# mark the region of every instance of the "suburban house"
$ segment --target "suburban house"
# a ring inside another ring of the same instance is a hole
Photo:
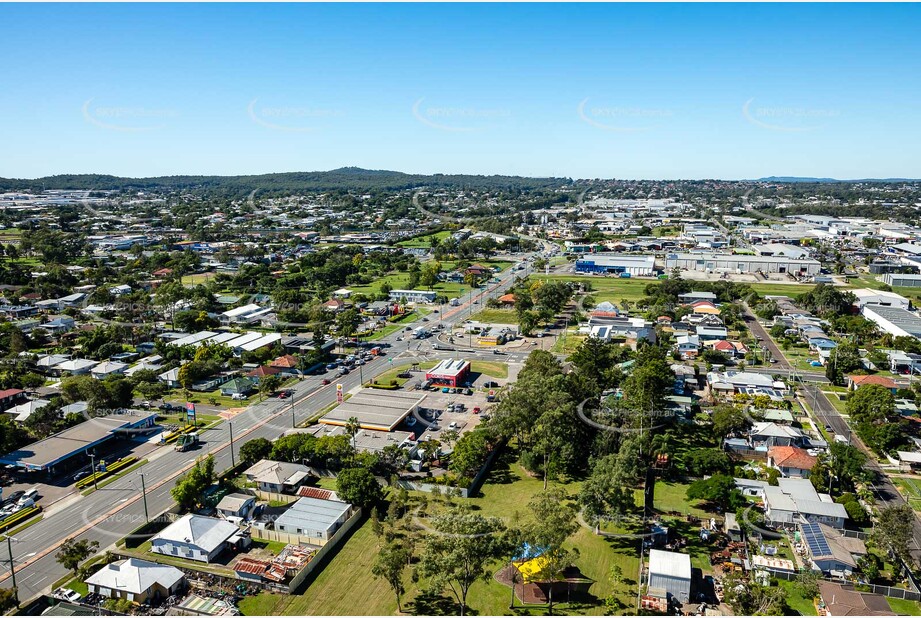
[[[246,546],[250,537],[243,537],[237,526],[225,520],[192,514],[187,514],[166,528],[151,539],[151,552],[207,563],[211,562],[226,548],[233,545]]]
[[[750,442],[753,448],[757,450],[768,450],[774,447],[783,446],[792,446],[803,445],[806,441],[806,437],[801,430],[790,426],[769,422],[758,422],[754,424],[749,433]]]
[[[185,586],[185,578],[183,572],[174,567],[135,558],[130,558],[110,563],[85,580],[88,590],[105,598],[124,599],[138,603],[144,603],[151,600],[164,599],[175,594]]]
[[[119,375],[124,374],[128,367],[128,365],[124,363],[112,361],[104,361],[93,367],[90,372],[95,379],[101,380],[113,375]]]
[[[850,588],[845,588],[842,584],[828,581],[820,580],[818,584],[821,601],[820,608],[828,616],[896,616],[885,596],[873,593],[860,592]]]
[[[676,339],[676,348],[683,360],[688,360],[696,358],[699,352],[700,346],[700,340],[698,336],[686,334],[687,335],[679,335]]]
[[[816,523],[824,523],[836,529],[843,529],[848,516],[844,506],[836,502],[827,494],[819,494],[808,479],[779,478],[777,486],[764,486],[765,520],[775,526],[796,526],[803,522]]]
[[[898,386],[894,380],[885,376],[871,375],[849,375],[847,378],[847,385],[849,390],[856,390],[862,386],[869,385],[877,385],[882,386],[894,393],[898,390]]]
[[[245,377],[239,377],[228,381],[220,386],[220,392],[222,396],[247,395],[255,390],[255,383],[252,379]]]
[[[769,375],[752,372],[745,372],[727,371],[725,372],[708,372],[707,377],[708,392],[713,396],[721,395],[730,397],[738,393],[753,395],[765,394],[776,400],[781,400],[786,390],[786,385],[782,382],[776,381]]]
[[[25,402],[27,398],[25,391],[20,389],[6,389],[4,390],[0,390],[0,412]]]
[[[818,459],[803,449],[793,446],[775,446],[768,449],[768,457],[767,461],[768,465],[779,470],[784,477],[805,478],[809,478],[812,469]]]
[[[256,504],[256,497],[251,495],[238,493],[231,493],[224,496],[216,506],[216,510],[219,517],[229,520],[231,519],[246,520],[252,513]]]
[[[849,577],[858,567],[858,559],[867,555],[867,549],[863,540],[845,536],[842,532],[822,523],[802,523],[800,527],[801,537],[809,558],[815,567],[819,570],[834,577]]]
[[[250,481],[257,483],[259,490],[272,493],[295,494],[301,486],[305,484],[311,477],[309,468],[300,464],[281,462],[269,460],[262,460],[246,470],[243,475]]]

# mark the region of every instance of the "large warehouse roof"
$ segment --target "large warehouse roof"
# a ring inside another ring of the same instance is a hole
[[[384,431],[391,431],[424,400],[425,396],[408,392],[379,390],[373,389],[363,389],[356,394],[321,418],[319,422],[330,425],[345,425],[351,417],[357,418],[361,427],[365,429],[372,429]]]
[[[144,411],[130,411],[130,414],[117,414],[90,419],[70,428],[0,457],[0,463],[19,466],[34,470],[42,470],[47,469],[75,455],[80,454],[114,436],[120,431],[132,428],[153,426],[156,414]]]

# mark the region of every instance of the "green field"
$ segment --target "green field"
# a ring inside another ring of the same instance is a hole
[[[397,246],[405,248],[431,248],[431,238],[436,238],[440,241],[451,236],[451,231],[444,230],[436,233],[417,237],[397,243]]]
[[[471,320],[475,322],[480,322],[486,324],[517,324],[518,320],[516,311],[512,309],[484,309],[471,316]]]
[[[471,371],[474,373],[478,373],[496,378],[508,378],[508,367],[505,363],[490,361],[481,361],[475,360],[471,362]]]
[[[217,273],[209,272],[201,273],[186,275],[181,278],[181,283],[184,285],[192,286],[206,283],[215,277]]]
[[[891,479],[893,483],[905,497],[914,510],[921,511],[921,480],[902,476],[896,477],[892,475]]]

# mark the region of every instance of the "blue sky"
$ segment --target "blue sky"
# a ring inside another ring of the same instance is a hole
[[[176,174],[240,174],[331,169],[348,165],[415,172],[553,175],[586,178],[751,178],[772,175],[858,177],[921,177],[921,81],[919,77],[921,7],[917,5],[730,5],[374,4],[0,5],[4,36],[0,66],[0,176],[33,177],[59,173],[107,173],[132,176]]]

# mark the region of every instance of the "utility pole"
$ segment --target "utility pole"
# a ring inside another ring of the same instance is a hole
[[[235,467],[234,442],[233,444],[233,433],[232,422],[228,422],[228,424],[230,435],[230,451],[232,462],[232,467]]]
[[[141,479],[142,487],[142,492],[143,500],[145,515],[145,519],[149,524],[149,517],[148,506],[146,496],[146,487],[144,475],[145,474],[141,473],[139,475]]]
[[[6,537],[7,543],[12,583],[12,588],[15,602],[18,608],[19,603],[18,592],[15,575],[15,563],[12,552],[11,538],[8,534]]]

